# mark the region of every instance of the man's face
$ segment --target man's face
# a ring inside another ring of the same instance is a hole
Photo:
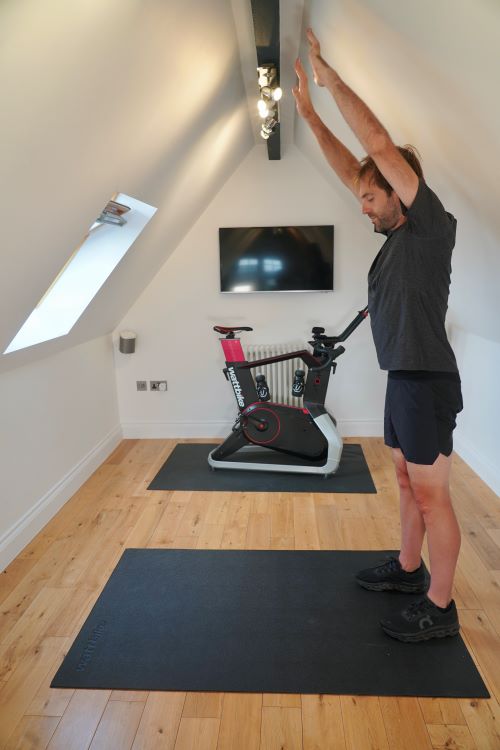
[[[377,186],[373,180],[368,176],[361,179],[359,185],[359,195],[362,213],[367,215],[373,223],[375,232],[383,232],[394,228],[401,223],[403,216],[399,199],[394,190],[389,197],[385,190]]]

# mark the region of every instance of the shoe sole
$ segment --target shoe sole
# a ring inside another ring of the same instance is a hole
[[[403,634],[392,631],[382,626],[382,628],[386,634],[402,642],[419,642],[429,640],[433,638],[441,638],[458,635],[461,626],[458,624],[446,628],[442,628],[435,630],[428,630],[418,634]]]
[[[366,582],[356,578],[357,583],[365,589],[375,591],[398,591],[406,593],[426,593],[428,589],[428,584],[412,584],[384,582]]]

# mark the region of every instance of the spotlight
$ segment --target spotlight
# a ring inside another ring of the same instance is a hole
[[[267,69],[263,67],[258,67],[257,69],[259,74],[258,81],[259,87],[263,87],[268,85],[268,76]]]
[[[267,117],[270,113],[267,104],[263,99],[259,99],[257,105],[260,116],[263,118]]]
[[[269,138],[279,121],[278,108],[278,103],[282,97],[283,93],[278,84],[277,75],[277,69],[274,64],[270,63],[257,68],[258,74],[258,81],[260,92],[260,98],[257,103],[259,114],[262,119],[265,119],[260,132],[261,137],[266,140]]]
[[[262,130],[270,135],[273,131],[274,128],[277,124],[277,120],[271,117],[272,118],[268,118],[262,126]]]

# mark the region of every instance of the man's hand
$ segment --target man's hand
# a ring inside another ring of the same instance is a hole
[[[326,61],[321,57],[320,48],[320,44],[318,40],[315,36],[311,28],[308,28],[306,33],[309,44],[309,57],[313,72],[314,82],[321,87],[326,85],[327,76],[333,71]]]
[[[358,200],[356,177],[359,170],[359,163],[355,156],[339,141],[323,122],[316,112],[311,101],[307,76],[300,60],[296,58],[295,69],[298,79],[298,84],[292,90],[296,103],[298,114],[304,118],[317,140],[320,147],[328,162],[341,180],[353,193]],[[308,28],[308,38],[311,46],[310,55],[316,82],[320,85],[331,85],[338,76],[325,62],[321,57],[319,43]]]
[[[299,58],[297,58],[295,65],[295,69],[298,79],[298,85],[291,89],[296,102],[298,114],[307,120],[315,113],[310,96],[307,76]]]

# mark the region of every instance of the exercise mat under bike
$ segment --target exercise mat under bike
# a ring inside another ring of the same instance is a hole
[[[327,475],[265,470],[261,471],[249,469],[230,469],[231,462],[258,463],[289,465],[297,465],[297,457],[260,448],[246,447],[225,460],[228,468],[217,468],[213,471],[208,464],[208,455],[219,444],[195,444],[191,443],[177,445],[149,486],[148,490],[226,491],[341,493],[346,494],[353,493],[372,494],[377,492],[368,467],[361,445],[357,444],[345,444],[338,469],[335,474]],[[300,458],[301,465],[322,466],[323,460],[307,462]]]

